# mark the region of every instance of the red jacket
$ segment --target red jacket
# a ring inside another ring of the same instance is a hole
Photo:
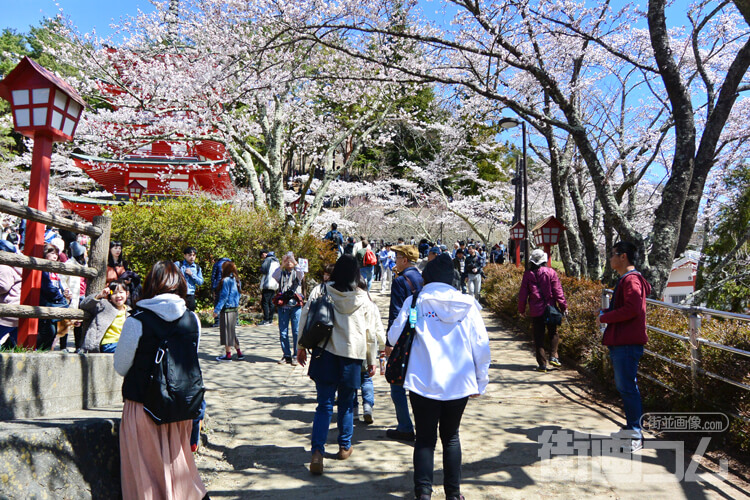
[[[611,307],[599,317],[600,321],[608,325],[605,331],[602,343],[606,345],[645,345],[648,340],[646,325],[646,299],[650,292],[652,287],[639,272],[635,271],[623,275],[618,282]]]
[[[558,275],[554,270],[545,266],[541,266],[537,271],[525,271],[519,291],[518,306],[519,315],[525,312],[527,300],[529,305],[529,317],[538,317],[543,315],[547,305],[557,305],[562,313],[567,309],[567,305],[560,282]]]

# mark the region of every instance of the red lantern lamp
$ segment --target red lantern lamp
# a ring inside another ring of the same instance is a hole
[[[86,103],[75,90],[64,81],[29,58],[25,57],[0,83],[0,96],[10,102],[15,131],[34,140],[29,188],[28,207],[46,212],[52,150],[53,142],[71,141]],[[39,306],[41,271],[25,269],[23,273],[21,296],[21,301],[24,305]],[[45,225],[29,220],[25,237],[24,252],[27,256],[42,257]],[[18,343],[31,348],[35,343],[38,323],[37,318],[21,318],[19,322]]]
[[[510,227],[510,233],[511,239],[515,240],[514,248],[515,246],[515,259],[516,267],[521,267],[520,260],[520,250],[521,242],[526,236],[526,228],[524,224],[520,221]]]
[[[561,236],[566,227],[557,219],[553,216],[550,216],[538,223],[532,230],[535,245],[543,247],[548,256],[548,266],[551,266],[551,246],[558,244]]]

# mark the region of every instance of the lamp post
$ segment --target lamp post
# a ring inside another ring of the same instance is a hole
[[[53,142],[71,141],[86,103],[72,87],[49,71],[25,56],[20,63],[0,82],[0,96],[10,102],[15,131],[34,140],[29,190],[28,207],[46,212],[52,150]],[[20,301],[25,305],[39,306],[41,271],[24,269]],[[24,252],[27,256],[42,257],[45,225],[30,220],[26,228]],[[30,347],[35,346],[38,318],[21,318],[19,322],[18,343]]]
[[[128,191],[130,199],[137,203],[146,190],[147,189],[136,180],[132,180],[127,186]]]
[[[566,228],[558,219],[553,216],[550,216],[538,223],[532,230],[532,234],[534,238],[535,245],[543,247],[548,256],[547,266],[551,268],[551,247],[558,244],[560,237]]]
[[[507,130],[515,127],[521,124],[522,130],[522,150],[523,158],[522,162],[523,168],[523,195],[524,217],[524,228],[528,227],[527,171],[526,135],[526,122],[510,117],[504,117],[497,122],[503,129]],[[529,256],[529,244],[528,235],[524,234],[525,237],[523,242],[524,248],[524,264],[527,265]]]
[[[510,228],[510,235],[514,242],[515,252],[515,263],[517,268],[520,267],[520,242],[525,238],[526,232],[526,227],[522,222],[518,221]]]

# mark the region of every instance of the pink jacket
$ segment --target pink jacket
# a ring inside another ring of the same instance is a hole
[[[22,275],[20,269],[5,265],[0,265],[0,303],[5,304],[12,304],[16,305],[20,304],[20,299]],[[11,327],[18,327],[18,319],[14,318],[4,317],[0,319],[0,326]]]
[[[562,313],[567,309],[567,305],[558,275],[554,270],[545,266],[543,266],[535,271],[526,271],[523,276],[522,282],[520,287],[518,301],[518,310],[520,315],[525,312],[527,301],[529,306],[529,317],[538,317],[543,315],[547,305],[556,305]]]

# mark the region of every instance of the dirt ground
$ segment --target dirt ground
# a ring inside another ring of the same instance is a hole
[[[493,353],[487,394],[469,402],[460,427],[463,456],[462,492],[467,499],[566,498],[664,498],[677,499],[748,498],[747,486],[736,478],[722,476],[701,467],[693,473],[689,454],[682,452],[682,443],[646,438],[643,450],[632,456],[606,452],[612,441],[608,434],[617,429],[624,416],[618,407],[593,399],[577,371],[564,369],[548,373],[534,372],[535,362],[529,344],[518,339],[488,313],[484,315]],[[279,499],[300,496],[313,498],[342,499],[413,498],[411,444],[387,439],[384,432],[397,423],[385,379],[377,374],[374,380],[376,401],[373,425],[355,422],[352,457],[342,462],[333,458],[337,450],[335,416],[330,429],[324,475],[315,477],[309,473],[310,435],[315,406],[315,389],[304,368],[276,364],[281,355],[277,324],[238,328],[238,335],[246,358],[242,361],[221,362],[214,359],[222,353],[216,328],[204,329],[200,347],[208,404],[204,443],[195,458],[211,498]],[[442,483],[441,447],[437,443],[433,499],[445,498]],[[378,294],[379,284],[373,283],[373,295],[386,321],[388,296]]]

